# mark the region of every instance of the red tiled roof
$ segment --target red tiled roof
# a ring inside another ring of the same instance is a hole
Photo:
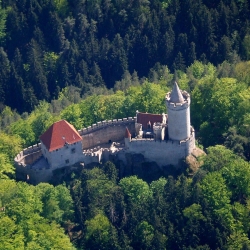
[[[125,134],[125,138],[131,138],[131,135],[127,127],[126,126]]]
[[[156,114],[144,113],[138,112],[137,115],[137,123],[138,123],[142,124],[142,128],[145,129],[147,129],[147,125],[149,122],[153,125],[156,122],[162,123],[162,115]]]
[[[49,152],[61,148],[66,144],[64,143],[72,144],[81,141],[82,139],[81,137],[75,128],[71,124],[64,120],[63,120],[56,122],[50,126],[46,132],[40,136],[40,139],[44,145],[45,145]]]

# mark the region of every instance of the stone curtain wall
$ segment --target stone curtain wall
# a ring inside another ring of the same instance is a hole
[[[129,130],[132,135],[136,134],[135,133],[135,118],[129,117],[130,118],[126,118],[115,120],[117,119],[113,120],[98,122],[98,123],[81,130],[77,130],[82,137],[83,150],[112,142],[116,142],[119,141],[124,140],[126,126]]]
[[[125,129],[127,126],[133,136],[135,133],[135,119],[131,117],[128,118],[118,119],[106,121],[98,122],[98,123],[78,131],[82,137],[83,149],[85,149],[107,143],[111,140],[112,141],[119,141],[124,139]],[[32,165],[38,158],[42,156],[41,143],[37,144],[29,147],[20,152],[14,159],[16,165],[20,165],[20,164],[24,166],[28,165]]]
[[[180,141],[174,141],[170,140],[166,141],[162,141],[151,139],[134,139],[129,143],[129,147],[128,152],[133,153],[143,154],[147,161],[155,161],[159,166],[174,165],[178,165],[180,160],[183,159],[191,153],[195,147],[195,138],[194,133],[186,140]]]
[[[38,143],[38,144],[31,146],[27,148],[26,148],[17,155],[14,160],[16,164],[17,163],[21,163],[25,165],[29,165],[33,163],[35,161],[42,155],[41,148],[41,143]]]

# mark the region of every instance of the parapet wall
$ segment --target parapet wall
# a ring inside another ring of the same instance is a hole
[[[137,139],[133,138],[129,144],[128,149],[129,153],[138,153],[143,154],[147,161],[155,161],[159,166],[174,165],[178,165],[180,160],[183,159],[191,153],[195,147],[195,134],[193,133],[187,140],[179,141],[170,140],[166,141],[163,141],[151,139]]]
[[[132,135],[132,137],[135,133],[135,118],[130,117],[128,118],[118,119],[106,121],[98,122],[98,123],[78,131],[82,138],[83,150],[112,142],[124,140],[125,130],[127,126],[129,130]]]
[[[25,165],[29,165],[33,163],[35,161],[42,155],[41,148],[41,143],[38,143],[38,144],[30,146],[31,147],[26,148],[17,155],[14,160],[16,164],[17,163],[20,163]]]
[[[98,122],[98,123],[78,131],[81,136],[82,136],[83,150],[103,144],[115,141],[119,141],[124,139],[125,129],[127,126],[133,136],[135,133],[135,118],[129,117],[130,118],[117,119],[106,121]],[[41,143],[28,147],[23,150],[16,156],[14,160],[16,165],[21,165],[25,166],[27,165],[31,165],[38,159],[42,156]]]

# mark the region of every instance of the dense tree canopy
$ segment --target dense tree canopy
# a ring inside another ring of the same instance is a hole
[[[59,91],[68,86],[72,85],[81,89],[81,94],[88,92],[91,88],[106,86],[111,89],[118,80],[124,89],[126,82],[121,80],[122,75],[131,74],[134,81],[138,77],[146,77],[151,68],[158,64],[167,65],[172,72],[179,70],[183,71],[195,61],[210,62],[217,66],[225,60],[234,63],[243,60],[249,60],[249,52],[250,42],[249,27],[250,10],[249,1],[223,0],[219,2],[202,0],[198,1],[190,0],[186,1],[178,0],[164,1],[160,0],[148,1],[137,1],[77,0],[73,1],[61,0],[44,1],[40,0],[27,0],[19,2],[12,0],[1,1],[0,12],[0,63],[1,67],[0,76],[1,85],[0,89],[1,103],[16,109],[20,112],[31,111],[39,100],[51,100],[58,97]]]
[[[225,62],[216,68],[210,63],[204,64],[196,60],[186,71],[176,71],[175,75],[171,74],[166,66],[158,65],[151,69],[148,79],[133,78],[127,71],[122,80],[117,84],[115,93],[104,88],[93,89],[94,94],[80,97],[80,88],[69,86],[59,93],[59,98],[49,103],[42,101],[30,114],[26,113],[19,115],[8,107],[4,108],[0,118],[2,131],[0,137],[1,142],[0,153],[0,219],[2,225],[9,225],[9,231],[0,230],[0,245],[6,242],[5,248],[35,249],[58,246],[62,249],[71,249],[72,245],[63,233],[62,226],[68,230],[73,229],[69,234],[76,248],[93,249],[241,249],[248,249],[250,232],[249,197],[250,165],[245,159],[249,160],[249,93],[248,73],[244,70],[249,66],[247,62],[241,62],[234,65]],[[198,141],[206,147],[207,156],[202,159],[203,165],[193,177],[182,175],[175,178],[167,175],[149,183],[135,176],[119,179],[118,169],[113,163],[109,162],[100,167],[85,170],[67,177],[66,181],[71,189],[71,195],[65,185],[54,186],[42,183],[35,187],[28,184],[9,180],[14,178],[13,158],[20,149],[38,142],[38,138],[55,120],[66,119],[79,129],[101,120],[134,116],[136,109],[154,113],[166,112],[164,100],[165,93],[170,89],[174,78],[178,79],[180,87],[189,91],[192,99],[191,120],[198,132]],[[233,151],[226,148],[218,143],[222,143]],[[239,75],[240,69],[244,73]]]
[[[0,2],[0,193],[0,249],[99,249],[250,249],[250,165],[250,118],[249,114],[250,58],[250,4],[248,0],[224,0],[218,1],[198,0],[133,0],[116,1],[108,0],[25,0],[19,1],[5,0]],[[193,177],[182,175],[175,178],[168,175],[148,183],[134,175],[119,179],[118,168],[111,162],[67,176],[65,184],[54,186],[45,182],[35,186],[15,181],[14,157],[23,148],[39,142],[39,136],[54,122],[60,119],[66,119],[78,129],[89,126],[99,121],[134,116],[136,110],[160,114],[166,111],[164,96],[171,88],[174,80],[191,94],[191,120],[196,130],[198,144],[204,148],[208,155],[202,159],[203,165]]]

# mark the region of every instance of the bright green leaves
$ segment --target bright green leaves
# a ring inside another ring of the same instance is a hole
[[[87,242],[87,246],[88,244],[90,245],[92,249],[113,249],[112,246],[113,245],[112,238],[112,233],[115,233],[112,226],[107,217],[102,214],[98,214],[93,218],[91,219],[86,221],[86,235],[85,237]]]
[[[198,84],[192,92],[192,96],[191,119],[193,124],[196,129],[200,130],[200,134],[202,142],[202,144],[206,147],[217,144],[223,143],[223,139],[222,134],[225,133],[232,124],[237,123],[242,120],[243,113],[241,107],[244,100],[240,94],[245,87],[245,85],[232,78],[225,78],[217,79],[214,77],[205,77],[200,79]]]
[[[21,141],[19,137],[18,136],[14,136],[3,133],[0,133],[0,152],[6,155],[7,156],[9,161],[12,162],[17,153],[19,153],[20,152],[22,148],[21,147]]]
[[[208,155],[204,157],[204,163],[202,167],[202,169],[204,169],[210,172],[217,171],[221,169],[226,165],[231,162],[239,159],[233,152],[223,146],[219,145],[218,145],[214,147],[209,147],[207,150]]]
[[[234,199],[237,200],[244,199],[244,197],[246,197],[250,198],[250,189],[249,185],[250,177],[250,164],[241,159],[238,159],[238,161],[231,162],[230,164],[225,165],[225,166],[221,171],[224,178],[225,178],[228,185],[231,189],[232,190]]]
[[[142,221],[138,226],[137,228],[136,235],[138,238],[141,249],[150,249],[151,247],[152,241],[154,237],[154,229],[152,225],[151,225],[146,221]]]
[[[38,142],[38,139],[55,120],[54,119],[52,115],[49,111],[49,104],[45,102],[40,102],[32,114],[33,117],[31,125],[32,125],[32,128],[35,134],[35,138],[37,139]]]
[[[49,104],[44,101],[39,103],[39,104],[36,108],[27,118],[28,119],[20,119],[9,126],[9,131],[11,135],[12,133],[11,139],[13,137],[12,141],[16,141],[18,138],[21,142],[23,147],[27,147],[39,142],[39,138],[54,121],[58,120],[57,116],[53,116],[51,112],[49,112]],[[16,150],[15,156],[20,150],[21,152],[21,147],[17,152]],[[20,146],[20,142],[19,143]]]
[[[200,204],[197,204],[195,203],[191,205],[192,206],[186,207],[183,211],[183,215],[190,220],[205,220],[205,218],[203,214],[202,213],[202,208]]]
[[[0,214],[0,250],[11,250],[20,249],[20,250],[24,249],[24,236],[22,231],[20,227],[15,224],[15,221],[10,218],[10,217],[3,215]]]
[[[216,172],[214,172],[206,175],[206,176],[202,181],[200,185],[203,195],[208,204],[215,210],[217,211],[225,207],[230,204],[231,193],[228,189],[226,185],[225,181],[220,173]]]
[[[201,189],[204,200],[208,205],[213,214],[222,220],[222,223],[233,232],[228,241],[229,246],[235,246],[238,244],[242,247],[246,239],[245,232],[248,232],[250,227],[249,221],[249,209],[246,203],[249,204],[250,190],[249,186],[250,178],[250,164],[234,154],[230,150],[218,145],[217,146],[208,148],[208,154],[204,159],[204,164],[202,168],[209,172],[199,184],[199,188]],[[235,239],[236,235],[239,235],[239,241],[235,242],[231,239]],[[242,249],[237,247],[229,249]]]
[[[9,175],[13,175],[14,173],[14,169],[13,162],[14,158],[18,152],[19,153],[21,150],[21,140],[18,136],[14,136],[8,135],[4,133],[0,133],[0,179],[4,179],[9,177]]]
[[[53,52],[46,52],[44,55],[44,65],[46,73],[46,74],[51,73],[56,73],[54,72],[56,69],[56,64],[59,57],[60,56]]]
[[[135,111],[138,110],[141,112],[155,113],[156,114],[166,113],[166,108],[164,100],[165,95],[167,91],[167,90],[166,86],[150,83],[146,81],[140,86],[135,87],[131,87],[126,91],[125,96],[125,98],[123,106],[124,112],[124,116],[133,116],[135,115]]]
[[[92,237],[98,237],[100,241],[100,244],[103,240],[106,244],[108,242],[109,238],[109,233],[110,225],[109,220],[105,216],[101,214],[97,214],[94,218],[86,221],[86,239],[88,240]]]
[[[132,176],[128,177],[122,178],[119,184],[121,187],[124,193],[128,198],[131,202],[139,204],[142,203],[147,202],[147,200],[151,197],[152,193],[147,183],[141,179],[135,176]]]
[[[164,85],[155,84],[147,82],[145,82],[141,85],[137,86],[132,86],[124,92],[118,90],[115,94],[107,95],[93,95],[88,97],[83,100],[78,104],[72,104],[63,110],[60,115],[61,118],[66,120],[74,125],[78,129],[89,126],[100,121],[104,120],[108,120],[126,117],[135,116],[136,109],[142,112],[156,113],[160,114],[164,112],[166,114],[166,109],[164,101],[164,97],[166,93],[167,89]]]
[[[51,221],[55,221],[58,223],[72,219],[73,213],[73,202],[69,191],[65,186],[61,185],[54,187],[52,185],[45,183],[40,183],[40,184],[36,186],[36,190],[38,197],[42,200],[43,204],[42,215],[47,219]]]
[[[215,215],[222,219],[229,229],[234,229],[235,225],[234,224],[235,222],[232,213],[230,203],[231,193],[229,189],[227,187],[225,181],[220,173],[216,172],[215,172],[207,174],[207,175],[202,181],[200,185],[200,186],[204,199],[214,214]]]
[[[83,122],[81,117],[81,113],[80,106],[76,104],[72,104],[66,108],[61,112],[61,118],[66,120],[70,123],[77,129],[81,129],[83,126]]]
[[[3,179],[8,178],[8,174],[14,174],[14,168],[12,164],[10,162],[7,155],[2,153],[0,153],[0,179]]]
[[[219,172],[222,176],[225,181],[226,185],[232,190],[232,200],[236,200],[236,201],[244,199],[250,197],[250,190],[249,186],[250,178],[250,164],[238,156],[228,149],[222,146],[218,145],[214,147],[210,147],[206,150],[208,151],[208,155],[204,157],[204,163],[202,169],[206,170],[210,172]]]
[[[167,181],[168,180],[163,177],[159,178],[158,180],[154,181],[151,182],[150,187],[150,188],[154,195],[155,194],[163,194],[165,186],[167,182]]]
[[[52,217],[59,222],[70,219],[72,214],[72,200],[66,187],[60,185],[55,188],[48,184],[41,184],[36,187],[21,182],[17,183],[10,180],[0,180],[0,207],[5,209],[0,211],[0,249],[27,249],[31,250],[36,249],[74,249],[71,244],[68,237],[64,235],[64,230],[54,221],[48,221]],[[47,215],[48,219],[44,217],[45,213],[49,206],[52,213]],[[59,206],[61,217],[55,216],[55,212]],[[41,187],[47,187],[54,196],[48,194],[48,190],[46,193],[46,188]]]
[[[28,120],[24,120],[20,119],[20,120],[11,124],[10,129],[11,133],[14,135],[18,135],[22,140],[22,144],[25,148],[31,145],[33,145],[37,142],[37,138],[35,136],[32,125]]]

